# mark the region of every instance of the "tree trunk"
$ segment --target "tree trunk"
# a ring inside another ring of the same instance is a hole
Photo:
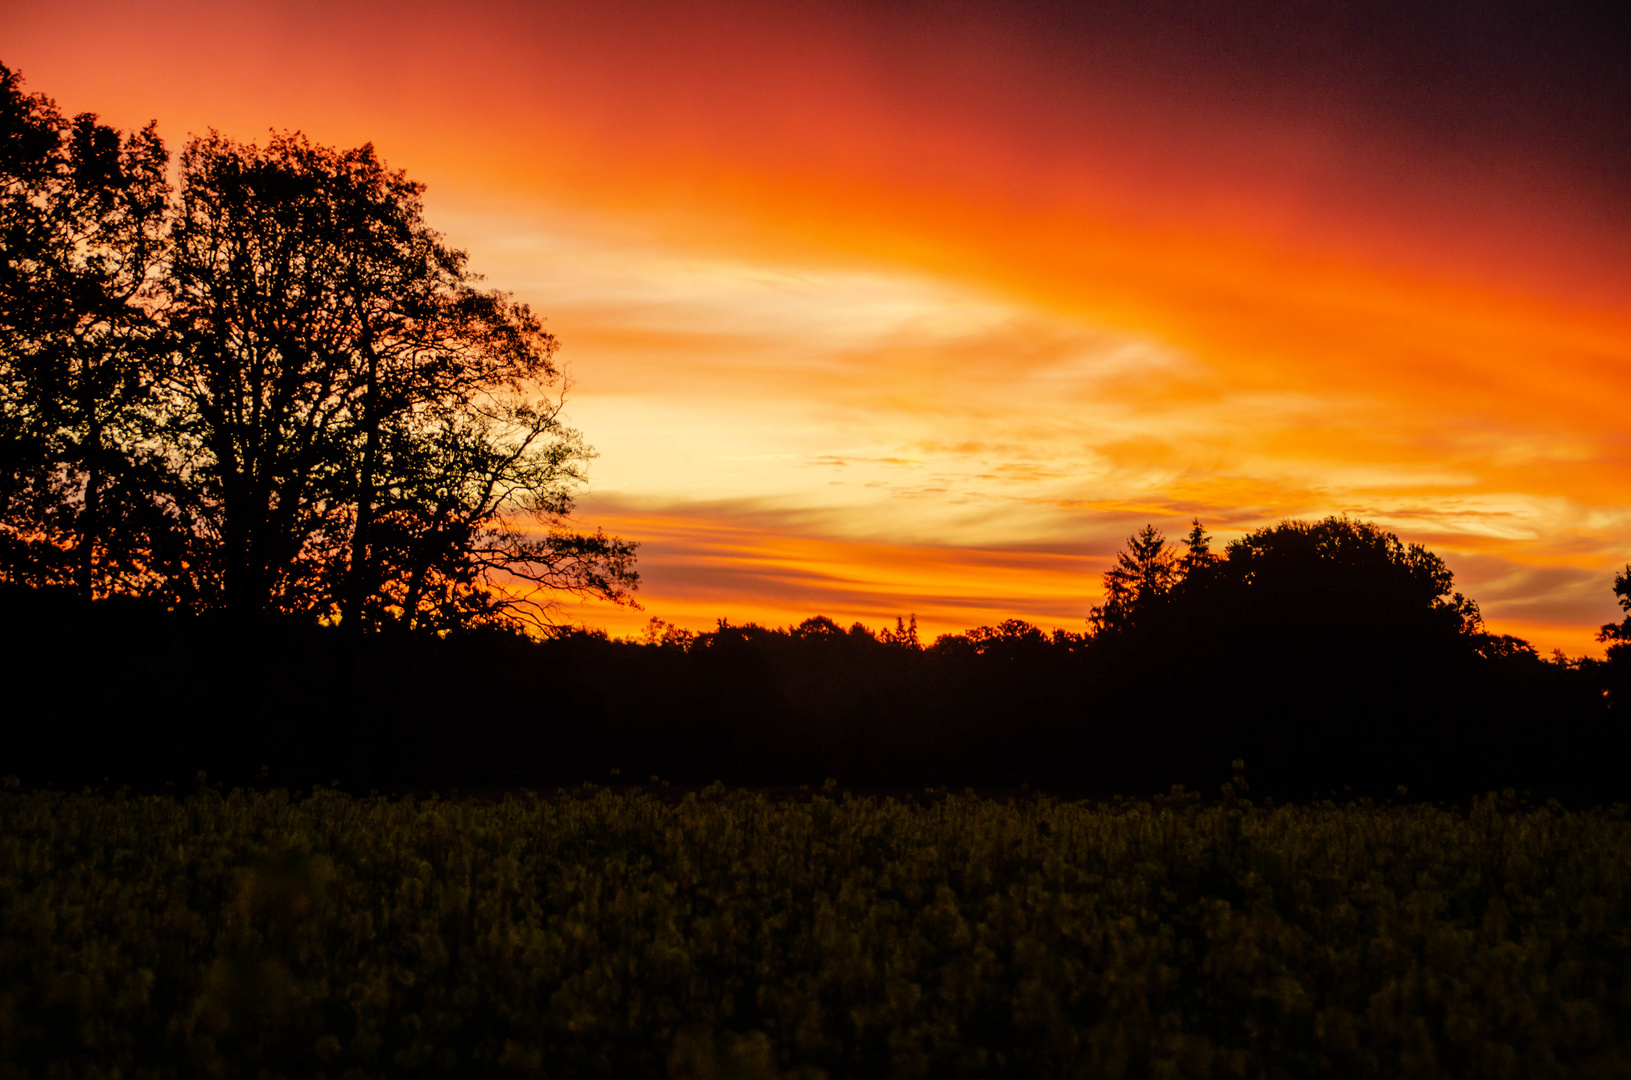
[[[371,332],[365,317],[363,331],[363,347],[366,353],[367,371],[364,399],[364,445],[357,494],[357,516],[352,539],[347,587],[349,596],[342,610],[342,624],[358,635],[366,630],[365,611],[372,592],[370,538],[373,513],[374,478],[379,424],[377,402],[378,358],[373,346]]]
[[[83,508],[79,517],[75,561],[75,578],[76,590],[82,599],[88,602],[95,599],[95,550],[100,527],[100,511],[102,476],[102,433],[100,425],[93,422],[88,442],[89,448],[86,463],[86,483]]]

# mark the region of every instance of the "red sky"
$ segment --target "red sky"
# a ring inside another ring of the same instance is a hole
[[[1609,581],[1631,555],[1631,126],[1624,28],[1511,5],[1195,5],[905,4],[747,5],[19,3],[0,9],[0,58],[62,104],[130,127],[155,118],[172,147],[210,126],[246,140],[287,127],[329,143],[374,142],[388,161],[429,185],[428,215],[488,278],[547,313],[575,377],[569,413],[600,452],[581,516],[642,542],[643,612],[570,608],[564,614],[625,632],[653,615],[702,629],[719,617],[784,624],[815,613],[876,623],[913,611],[931,633],[1010,617],[1079,629],[1110,553],[1146,519],[1178,533],[1197,515],[1223,540],[1285,517],[1347,512],[1442,553],[1493,626],[1580,654],[1615,609]]]

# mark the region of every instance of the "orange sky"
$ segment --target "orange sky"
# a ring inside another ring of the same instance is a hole
[[[1530,67],[1506,63],[1507,39],[1442,18],[1401,39],[1393,27],[1146,26],[1111,4],[1102,19],[1065,18],[1048,5],[745,5],[18,3],[0,9],[0,58],[62,104],[130,127],[155,117],[172,148],[210,125],[242,139],[293,127],[327,143],[375,142],[388,161],[428,184],[428,215],[480,270],[548,315],[574,374],[570,415],[600,452],[582,519],[642,541],[643,612],[571,607],[565,614],[624,632],[654,616],[702,629],[719,617],[784,624],[817,612],[876,624],[913,611],[930,634],[1015,616],[1080,630],[1107,558],[1145,520],[1177,532],[1197,515],[1223,540],[1284,517],[1344,512],[1373,520],[1444,555],[1494,627],[1579,654],[1615,609],[1609,582],[1631,555],[1631,230],[1622,127],[1595,103],[1625,87],[1592,85],[1594,57],[1523,26],[1511,31]]]

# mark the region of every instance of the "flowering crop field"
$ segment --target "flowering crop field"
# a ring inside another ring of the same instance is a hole
[[[1631,1077],[1631,828],[1620,811],[1580,813],[1486,797],[1467,809],[1334,803],[1266,808],[1237,797],[1088,803],[933,792],[887,799],[828,790],[777,798],[718,786],[690,794],[600,789],[488,799],[358,798],[334,792],[199,792],[186,797],[0,792],[0,1077],[297,1077],[450,1076],[1603,1077]]]

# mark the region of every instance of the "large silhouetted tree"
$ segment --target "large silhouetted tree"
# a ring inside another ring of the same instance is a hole
[[[637,583],[632,543],[565,528],[591,450],[563,420],[555,341],[525,304],[479,285],[465,258],[423,222],[421,187],[380,162],[371,145],[344,151],[314,145],[298,134],[275,136],[264,148],[209,134],[184,148],[175,198],[165,183],[166,153],[152,128],[126,137],[84,115],[69,123],[45,97],[23,94],[16,74],[0,67],[0,440],[5,581],[77,587],[84,596],[156,592],[175,608],[224,611],[251,618],[281,612],[362,629],[390,625],[429,632],[493,621],[538,620],[561,589],[624,601]]]
[[[449,247],[422,222],[421,187],[380,163],[371,146],[339,152],[287,134],[260,148],[213,135],[189,143],[182,156],[180,202],[171,249],[168,320],[176,347],[166,374],[174,405],[171,430],[192,512],[220,552],[212,584],[224,609],[249,614],[271,611],[311,612],[358,627],[387,623],[436,630],[513,614],[524,601],[504,586],[512,581],[624,598],[635,581],[631,545],[611,538],[560,532],[590,451],[561,419],[554,340],[525,305],[477,286],[462,252]]]

